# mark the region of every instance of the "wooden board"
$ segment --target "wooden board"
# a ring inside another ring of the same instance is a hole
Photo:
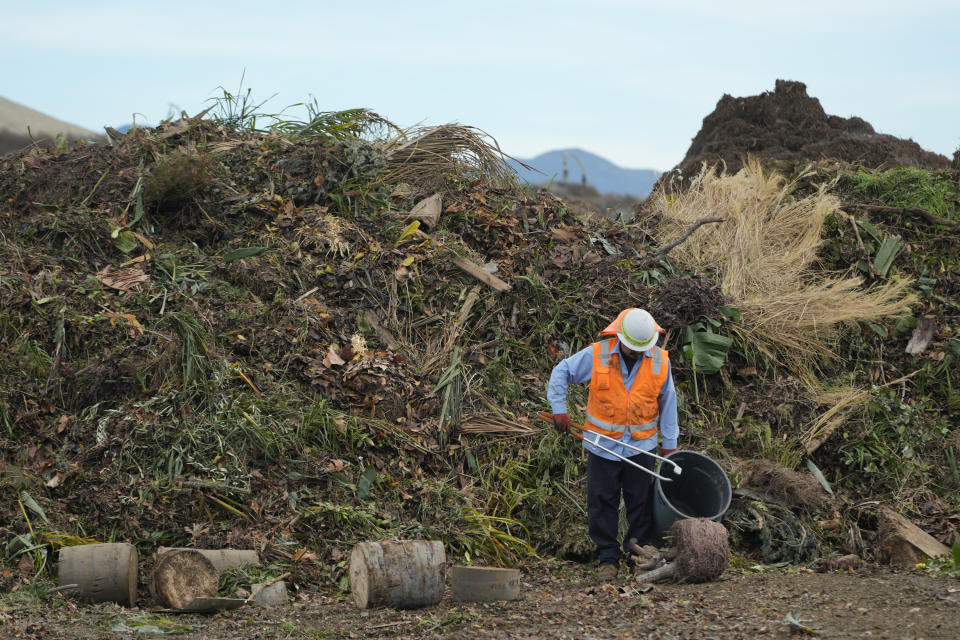
[[[881,555],[891,564],[907,567],[912,567],[924,557],[933,558],[950,553],[950,549],[888,506],[880,506],[879,511],[879,530]]]

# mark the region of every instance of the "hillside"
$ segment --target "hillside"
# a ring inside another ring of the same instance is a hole
[[[523,180],[535,185],[563,182],[563,168],[565,154],[568,173],[567,182],[578,185],[582,183],[584,172],[586,175],[586,184],[596,189],[599,194],[619,194],[632,196],[636,198],[644,198],[648,196],[653,185],[659,176],[659,172],[649,169],[629,169],[620,167],[598,155],[576,148],[551,151],[529,159],[519,160],[535,170],[528,170],[516,163],[511,163]]]
[[[31,139],[41,144],[55,144],[58,134],[64,136],[67,141],[86,140],[104,141],[103,136],[75,125],[61,121],[0,96],[0,154],[23,148],[31,144]]]

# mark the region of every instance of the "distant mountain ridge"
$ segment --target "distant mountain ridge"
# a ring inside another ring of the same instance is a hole
[[[69,141],[80,139],[99,141],[103,139],[101,135],[76,125],[59,120],[6,98],[0,97],[0,155],[12,151],[24,148],[35,143],[50,145],[54,143],[58,134],[62,135]]]
[[[563,181],[564,153],[567,157],[568,182],[581,185],[583,173],[586,173],[586,184],[595,187],[600,194],[612,193],[629,195],[640,198],[646,198],[662,172],[650,169],[629,169],[620,167],[600,156],[578,148],[549,151],[530,159],[517,159],[541,172],[524,169],[516,163],[510,163],[521,178],[532,184],[554,183]]]

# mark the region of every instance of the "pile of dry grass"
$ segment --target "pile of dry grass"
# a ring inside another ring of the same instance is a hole
[[[510,157],[501,150],[497,142],[486,133],[473,127],[451,124],[439,126],[421,128],[406,132],[386,142],[382,148],[387,160],[387,168],[383,175],[384,182],[392,184],[405,182],[425,186],[440,185],[452,176],[487,176],[495,185],[506,186],[512,183],[515,175],[507,161]]]
[[[839,210],[840,201],[828,192],[831,185],[822,185],[818,192],[798,200],[791,195],[793,185],[776,173],[765,173],[758,162],[751,161],[733,176],[706,167],[682,192],[669,194],[661,189],[650,201],[662,220],[657,231],[661,245],[675,240],[697,220],[709,215],[724,217],[724,223],[699,230],[670,254],[689,268],[715,273],[722,292],[742,314],[742,324],[737,328],[745,342],[810,381],[820,359],[833,356],[829,345],[833,332],[840,324],[873,321],[902,314],[914,300],[906,290],[908,281],[891,282],[865,289],[860,278],[826,276],[814,269],[822,239],[822,230],[828,212]]]

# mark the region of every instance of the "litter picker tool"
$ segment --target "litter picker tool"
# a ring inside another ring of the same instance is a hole
[[[650,456],[669,463],[673,466],[673,473],[679,476],[682,472],[682,468],[675,462],[666,458],[632,445],[626,443],[578,424],[571,423],[570,427],[586,433],[591,433],[621,445],[627,448]],[[659,474],[638,464],[626,457],[618,454],[610,449],[599,444],[598,442],[590,441],[593,446],[659,479],[666,481],[673,481],[674,478],[667,477]],[[552,415],[545,411],[540,413],[541,418],[552,422]],[[583,440],[585,436],[579,433],[570,432],[576,437]]]

